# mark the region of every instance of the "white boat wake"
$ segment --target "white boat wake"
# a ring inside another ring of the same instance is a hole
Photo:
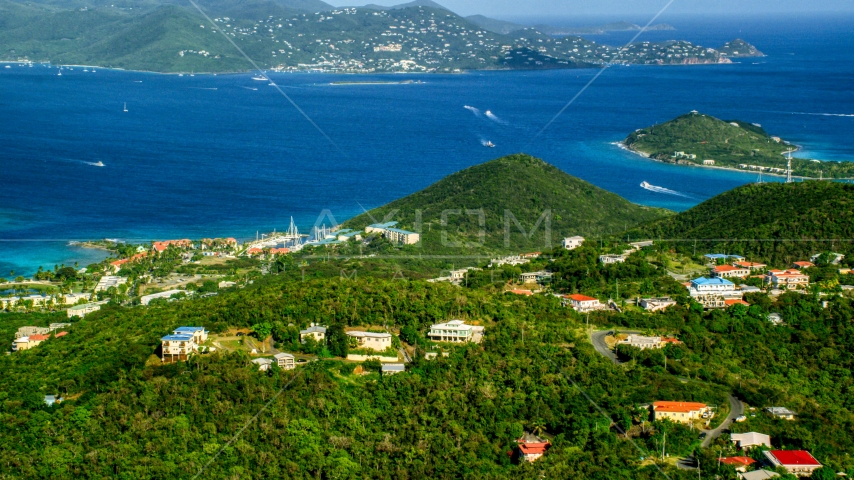
[[[464,105],[464,108],[470,111],[476,116],[480,117],[482,115],[481,114],[480,110],[474,107],[466,105]]]
[[[690,198],[689,196],[679,192],[663,187],[652,185],[645,181],[641,182],[640,186],[645,189],[652,192],[661,193],[679,196],[681,197]]]
[[[844,117],[854,117],[854,114],[827,113],[823,113],[801,112],[790,112],[791,114],[806,115],[821,116]]]
[[[495,122],[506,126],[507,122],[501,119],[494,114],[489,110],[485,111],[485,116],[491,120],[495,121]]]

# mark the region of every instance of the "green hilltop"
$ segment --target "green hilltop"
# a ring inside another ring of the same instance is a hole
[[[343,226],[359,229],[376,222],[397,220],[400,228],[421,231],[424,252],[485,252],[540,250],[558,244],[563,237],[575,235],[598,236],[624,231],[628,227],[667,216],[670,211],[634,204],[621,197],[568,174],[542,160],[521,153],[500,158],[457,172],[420,191],[348,220]],[[509,243],[505,244],[505,221],[510,223]],[[461,245],[453,248],[443,245],[443,238]],[[550,226],[549,245],[545,236],[547,222]],[[421,211],[421,227],[416,224],[416,214]],[[443,212],[460,212],[448,215],[443,223]],[[517,220],[527,234],[522,233],[513,218]],[[533,235],[527,235],[540,223]]]
[[[696,248],[697,252],[738,254],[750,258],[785,265],[827,251],[846,253],[852,251],[851,240],[854,236],[854,185],[828,181],[808,181],[806,182],[749,184],[724,193],[676,215],[656,221],[633,230],[630,235],[672,241],[675,247],[683,251],[691,251]]]
[[[722,120],[694,111],[661,124],[637,130],[624,139],[624,144],[631,150],[656,160],[683,165],[703,165],[704,161],[713,160],[713,166],[783,175],[788,164],[784,153],[788,150],[797,150],[794,146],[778,137],[773,137],[757,125],[738,120]],[[792,158],[793,175],[814,178],[846,178],[854,176],[854,162],[820,162],[816,160]]]

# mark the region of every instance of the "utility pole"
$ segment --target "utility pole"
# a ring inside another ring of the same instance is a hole
[[[665,431],[663,435],[662,452],[662,456],[661,454],[662,461],[664,461],[665,455],[666,436],[666,432]]]
[[[788,156],[787,166],[787,170],[786,183],[792,183],[793,181],[792,177],[791,164],[791,154],[792,150],[788,148],[787,152]]]

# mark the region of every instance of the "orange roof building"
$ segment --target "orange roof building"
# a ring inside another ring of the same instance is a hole
[[[569,303],[572,308],[578,312],[582,313],[601,309],[604,307],[598,299],[584,295],[578,294],[573,294],[563,297],[569,300]]]
[[[766,268],[768,266],[765,264],[755,262],[743,261],[738,261],[733,264],[738,267],[746,268],[750,270],[757,270]]]
[[[533,462],[542,457],[551,445],[548,440],[544,440],[533,434],[525,433],[521,438],[517,440],[520,459],[529,462]]]
[[[751,305],[747,302],[741,299],[727,299],[726,298],[725,303],[727,307],[734,305],[739,304],[747,306]]]
[[[711,275],[715,277],[722,278],[741,277],[739,278],[747,277],[750,273],[750,268],[742,268],[730,265],[721,265],[719,266],[715,266],[711,271]]]
[[[737,471],[745,472],[749,466],[758,462],[752,458],[743,456],[736,456],[734,457],[729,457],[721,458],[721,463],[733,466]]]
[[[700,418],[705,414],[710,414],[710,409],[706,404],[695,402],[655,401],[652,407],[654,420],[669,419],[676,422],[687,423]]]
[[[173,246],[185,248],[193,246],[191,240],[187,239],[181,239],[179,240],[170,240],[158,242],[153,242],[153,248],[156,252],[161,253],[166,250],[167,250],[169,246]]]

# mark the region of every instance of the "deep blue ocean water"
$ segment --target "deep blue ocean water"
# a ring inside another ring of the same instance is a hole
[[[290,216],[306,231],[325,208],[339,221],[418,190],[457,170],[520,150],[536,155],[568,172],[638,203],[683,210],[728,189],[757,180],[754,174],[664,165],[625,152],[613,145],[635,129],[667,120],[694,109],[717,117],[760,123],[768,132],[803,146],[801,154],[824,160],[854,159],[854,16],[829,17],[681,18],[667,19],[678,31],[645,33],[640,40],[686,39],[713,48],[738,36],[754,44],[769,56],[726,65],[675,67],[611,67],[535,141],[534,136],[597,72],[593,70],[530,72],[478,72],[460,75],[377,75],[271,74],[273,78],[337,145],[330,144],[274,88],[245,75],[165,75],[97,69],[96,73],[65,69],[62,76],[47,66],[0,68],[0,156],[3,160],[0,194],[0,276],[31,273],[40,265],[87,263],[100,258],[101,252],[69,248],[68,240],[111,238],[140,240],[212,236],[254,237],[256,232],[287,228]],[[419,79],[423,84],[399,85],[331,86],[330,81]],[[590,38],[616,46],[626,42],[634,34],[621,32]],[[641,180],[680,192],[683,196],[651,192],[639,187]],[[482,140],[494,141],[496,148],[483,148]],[[465,104],[480,109],[481,116],[464,108]],[[482,115],[489,109],[496,119]]]

